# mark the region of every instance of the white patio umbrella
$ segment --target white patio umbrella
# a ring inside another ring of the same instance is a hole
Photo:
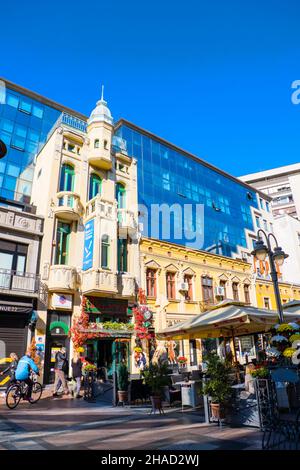
[[[247,335],[248,334],[261,333],[269,331],[271,327],[277,323],[279,319],[276,311],[249,306],[241,302],[237,302],[229,300],[219,304],[208,311],[197,315],[191,319],[160,331],[157,335],[158,339],[181,339],[212,338]],[[297,311],[293,312],[285,308],[284,313],[284,317],[286,322],[296,321],[300,321],[300,302]]]

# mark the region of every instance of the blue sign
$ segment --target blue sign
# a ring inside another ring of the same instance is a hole
[[[84,244],[83,265],[83,270],[86,270],[92,268],[93,264],[93,259],[94,237],[94,218],[87,223],[85,224],[84,231]]]

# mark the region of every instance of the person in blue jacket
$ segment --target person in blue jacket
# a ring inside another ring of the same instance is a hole
[[[33,382],[30,377],[31,370],[32,371],[39,375],[39,370],[37,366],[31,357],[31,353],[28,349],[26,353],[19,361],[16,370],[15,375],[15,379],[20,381],[24,381],[28,386],[26,396],[23,398],[29,401],[31,400],[31,396],[33,384]]]

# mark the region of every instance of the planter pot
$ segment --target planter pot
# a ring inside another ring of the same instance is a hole
[[[118,402],[127,403],[128,401],[128,391],[120,391],[116,392],[118,393]]]
[[[161,410],[162,408],[162,399],[160,395],[156,395],[158,396],[150,396],[151,403],[152,405],[152,409],[155,410]]]
[[[218,403],[210,403],[210,406],[212,418],[219,421],[220,420],[225,419],[225,410],[223,406]]]

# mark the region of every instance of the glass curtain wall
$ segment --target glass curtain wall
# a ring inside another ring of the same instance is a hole
[[[237,250],[237,246],[246,247],[245,229],[253,230],[253,223],[251,213],[251,206],[257,209],[257,198],[255,192],[224,175],[206,166],[201,162],[165,144],[126,125],[122,125],[116,131],[115,136],[123,139],[126,143],[128,155],[138,159],[138,203],[146,206],[148,213],[147,223],[144,221],[144,235],[166,240],[171,242],[230,256]],[[166,203],[170,207],[174,204],[178,204],[181,209],[181,214],[171,212],[170,218],[171,222],[170,234],[165,235],[161,215],[157,217],[150,217],[151,211],[151,205]],[[204,220],[196,215],[196,204],[203,205],[204,213]],[[185,205],[191,205],[192,217],[184,215]],[[196,243],[196,232],[198,239]]]

